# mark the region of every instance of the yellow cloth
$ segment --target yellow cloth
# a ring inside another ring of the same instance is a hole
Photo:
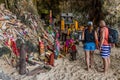
[[[68,30],[68,33],[66,34],[70,35],[71,31],[72,31],[70,27]]]

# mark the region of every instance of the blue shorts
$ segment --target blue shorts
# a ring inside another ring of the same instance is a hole
[[[111,47],[108,45],[102,45],[101,50],[101,54],[102,58],[106,58],[110,56],[111,51]]]
[[[96,48],[96,44],[93,42],[88,42],[90,43],[85,43],[84,46],[84,50],[87,51],[94,51]]]

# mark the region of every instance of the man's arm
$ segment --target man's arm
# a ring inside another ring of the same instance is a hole
[[[104,27],[101,31],[100,43],[100,48],[101,48],[103,44],[105,37],[104,39],[105,35],[105,32]]]

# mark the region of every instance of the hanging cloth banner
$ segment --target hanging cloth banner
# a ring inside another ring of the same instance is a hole
[[[44,55],[45,51],[44,43],[40,38],[39,36],[39,41],[40,53],[42,55]]]
[[[75,21],[75,29],[78,30],[78,25],[79,27],[78,21]]]
[[[61,30],[65,30],[65,24],[64,20],[61,20]]]

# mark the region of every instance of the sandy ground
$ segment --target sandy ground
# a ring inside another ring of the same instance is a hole
[[[71,62],[73,61],[69,61],[68,57],[59,59],[55,61],[55,67],[52,68],[49,72],[43,73],[37,75],[31,76],[27,76],[23,75],[23,76],[18,75],[18,72],[17,74],[16,69],[12,68],[5,63],[6,62],[0,59],[0,66],[4,72],[4,73],[9,75],[15,79],[18,80],[120,80],[120,50],[119,50],[120,48],[116,49],[118,48],[114,48],[112,49],[111,58],[111,67],[107,75],[105,75],[101,72],[100,72],[102,68],[102,60],[98,51],[95,52],[94,57],[95,64],[94,65],[94,69],[91,69],[89,72],[84,69],[86,68],[84,56],[84,52],[81,46],[76,47],[78,48],[77,61]]]

